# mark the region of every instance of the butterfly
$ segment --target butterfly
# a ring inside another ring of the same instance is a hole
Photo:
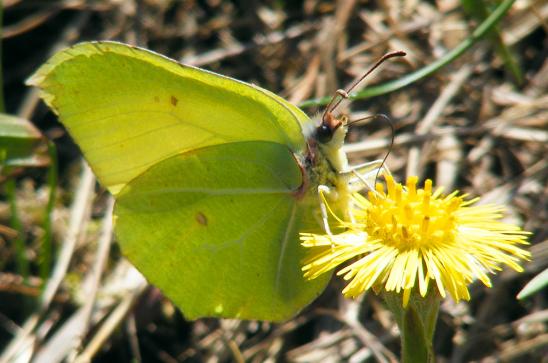
[[[321,293],[330,276],[308,281],[303,278],[300,263],[305,254],[299,242],[299,232],[329,231],[329,223],[322,196],[332,199],[331,207],[347,216],[352,175],[357,172],[350,168],[342,147],[347,130],[344,119],[333,116],[332,112],[346,95],[342,90],[325,111],[320,121],[311,120],[303,111],[282,98],[260,87],[198,68],[181,64],[154,52],[120,43],[106,41],[81,43],[57,53],[26,82],[41,89],[41,98],[58,116],[83,153],[101,183],[115,198],[115,233],[123,253],[151,283],[160,288],[181,310],[187,320],[208,316],[279,321],[291,317]]]

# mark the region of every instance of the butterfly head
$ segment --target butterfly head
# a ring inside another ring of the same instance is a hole
[[[311,164],[316,165],[321,164],[321,159],[326,160],[334,171],[340,171],[345,169],[347,165],[346,157],[342,149],[347,131],[347,124],[348,118],[344,116],[335,117],[332,113],[328,111],[321,116],[321,120],[314,129],[313,133],[309,139],[309,156],[311,160]]]
[[[348,119],[345,115],[338,117],[333,116],[332,112],[326,112],[322,117],[320,125],[316,127],[315,134],[315,138],[318,143],[325,146],[332,147],[341,147],[344,141],[346,135],[347,129],[347,123]]]

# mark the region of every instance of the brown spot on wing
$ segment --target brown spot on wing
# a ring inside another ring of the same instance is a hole
[[[196,221],[201,225],[206,226],[208,225],[208,220],[206,216],[201,212],[198,212],[195,216]]]
[[[178,102],[178,100],[175,96],[171,96],[170,101],[173,106],[176,106]]]

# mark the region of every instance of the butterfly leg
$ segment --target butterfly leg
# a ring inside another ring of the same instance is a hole
[[[352,176],[349,180],[349,187],[352,192],[359,191],[365,187],[370,190],[374,191],[375,178],[379,175],[391,175],[391,173],[387,166],[381,159],[369,162],[350,167],[349,169],[342,172],[342,174],[351,174]]]
[[[318,185],[318,193],[323,224],[324,224],[324,228],[326,233],[329,237],[333,236],[329,226],[328,213],[330,213],[334,218],[340,222],[342,222],[333,212],[329,206],[327,202],[327,197],[332,196],[336,197],[338,194],[335,189],[331,189],[325,185]],[[331,239],[331,250],[335,250],[335,245]],[[354,219],[351,217],[352,221]]]
[[[325,231],[327,235],[332,236],[332,234],[329,226],[328,215],[328,209],[327,205],[326,196],[332,193],[331,189],[328,186],[324,185],[319,185],[317,190],[318,192],[319,201],[320,205],[321,216],[324,228]]]

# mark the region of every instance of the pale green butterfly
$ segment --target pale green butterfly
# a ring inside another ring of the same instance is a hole
[[[319,124],[312,121],[298,108],[274,94],[259,87],[201,69],[181,64],[150,51],[114,42],[91,42],[79,44],[57,53],[28,80],[28,84],[38,86],[43,99],[58,115],[78,145],[100,181],[115,197],[116,234],[124,254],[152,283],[160,288],[182,311],[187,319],[210,316],[273,320],[288,319],[322,292],[330,276],[308,281],[303,278],[301,268],[303,249],[299,243],[299,232],[328,230],[327,214],[317,191],[328,190],[333,203],[329,205],[347,216],[352,180],[346,156],[341,149],[347,130],[343,121],[330,115],[338,101],[328,107]]]

